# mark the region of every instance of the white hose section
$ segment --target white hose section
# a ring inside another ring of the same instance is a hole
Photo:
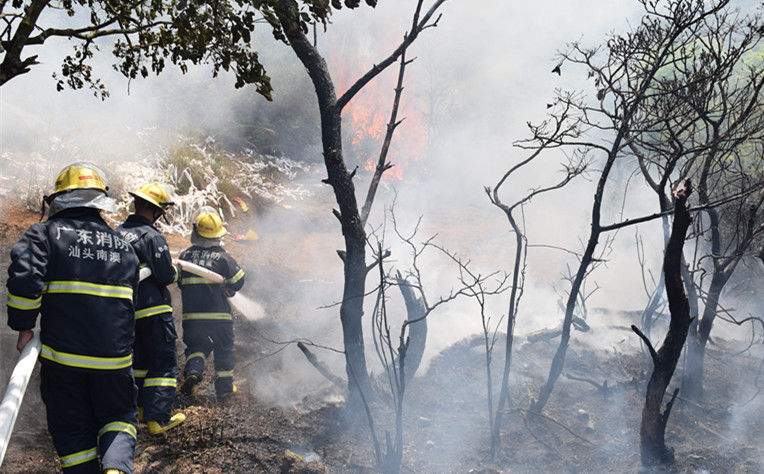
[[[0,406],[0,466],[2,466],[4,458],[21,405],[26,390],[40,352],[41,345],[39,334],[35,334],[33,338],[23,349],[11,375]],[[148,268],[144,267],[139,270],[139,277],[141,281],[149,277],[152,271]]]
[[[152,273],[150,269],[147,267],[141,267],[139,271],[139,281],[142,281],[149,277]]]
[[[183,270],[206,279],[212,283],[221,284],[225,282],[225,278],[222,276],[210,270],[198,265],[191,262],[186,261],[182,260],[175,260],[175,263],[183,269]]]
[[[38,357],[41,345],[39,335],[35,334],[31,341],[25,346],[20,355],[17,363],[12,373],[0,406],[0,466],[2,465],[16,419],[26,390]]]

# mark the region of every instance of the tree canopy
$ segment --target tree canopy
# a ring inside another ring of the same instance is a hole
[[[225,1],[193,0],[135,0],[129,1],[107,0],[2,0],[0,4],[2,60],[0,64],[0,86],[12,79],[28,72],[37,64],[38,54],[27,52],[43,45],[51,38],[67,38],[72,44],[72,51],[63,58],[60,71],[54,74],[57,90],[91,88],[96,96],[108,97],[108,89],[93,72],[91,62],[97,50],[108,45],[114,58],[113,67],[129,79],[162,73],[168,63],[176,64],[184,74],[190,65],[208,64],[212,66],[212,75],[216,76],[223,70],[235,73],[237,89],[251,83],[260,94],[270,100],[272,88],[266,69],[261,62],[252,34],[257,24],[274,25],[273,10],[280,0],[247,0]],[[343,8],[358,8],[360,0],[289,0],[298,9],[300,26],[306,31],[313,24],[326,25],[333,11]],[[284,34],[276,27],[273,36],[284,41]],[[377,0],[366,0],[366,5],[375,6]]]

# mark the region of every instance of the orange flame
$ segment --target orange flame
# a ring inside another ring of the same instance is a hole
[[[372,173],[376,167],[379,155],[390,119],[398,68],[393,66],[373,80],[361,91],[353,99],[345,108],[343,125],[349,138],[348,148],[348,156],[357,158],[365,171]],[[406,80],[410,77],[408,69],[404,81],[404,89],[397,120],[405,119],[395,131],[387,158],[395,166],[384,173],[384,179],[402,181],[408,169],[425,156],[428,147],[429,137],[426,116],[422,101],[412,94],[414,87],[409,87]],[[339,94],[343,93],[363,72],[362,65],[373,63],[373,57],[352,57],[364,55],[358,50],[347,50],[332,56],[331,64]],[[376,44],[388,44],[383,41]],[[392,37],[389,44],[394,44]]]

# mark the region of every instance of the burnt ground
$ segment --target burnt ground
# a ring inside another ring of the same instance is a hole
[[[479,340],[470,337],[438,354],[412,384],[406,398],[404,472],[635,472],[639,470],[638,430],[647,365],[636,346],[626,344],[635,337],[622,329],[631,322],[609,315],[586,336],[576,333],[567,359],[566,373],[607,383],[611,389],[607,394],[588,383],[562,377],[542,417],[524,412],[543,380],[557,342],[528,344],[518,339],[512,374],[511,406],[502,435],[502,449],[495,465],[487,463],[484,355]],[[308,380],[300,402],[284,408],[258,398],[251,384],[285,370],[278,358],[269,356],[281,348],[265,341],[261,335],[277,333],[273,317],[252,323],[239,317],[236,322],[239,394],[222,405],[215,402],[209,384],[194,398],[179,397],[179,405],[190,415],[186,424],[164,437],[150,439],[144,428],[139,429],[136,472],[373,472],[373,453],[365,416],[345,411],[341,397],[327,382],[318,390],[314,379]],[[717,339],[709,351],[706,376],[706,399],[699,405],[679,398],[670,418],[667,441],[676,450],[677,472],[762,472],[764,468],[764,395],[757,396],[756,375],[761,373],[761,355],[735,353],[748,344]],[[53,472],[58,466],[47,434],[36,374],[30,384],[2,472]],[[0,375],[6,380],[15,359],[15,337],[5,326],[0,331]],[[392,414],[388,398],[379,396],[372,407],[380,439],[391,427]],[[19,218],[17,227],[0,226],[3,245],[0,266],[7,266],[9,244],[34,217]],[[268,315],[290,310],[274,302],[267,302]],[[292,271],[286,268],[280,276],[285,282],[296,278]],[[602,344],[604,330],[612,344]]]
[[[307,398],[296,408],[273,407],[253,397],[246,380],[239,379],[240,393],[222,406],[216,403],[209,388],[196,398],[178,400],[189,415],[188,422],[175,432],[159,439],[150,439],[143,428],[139,433],[140,441],[136,457],[136,472],[278,472],[292,461],[291,452],[317,462],[299,472],[373,472],[373,456],[365,417],[346,413],[331,389]],[[637,472],[639,467],[637,432],[642,401],[644,359],[639,355],[626,355],[576,346],[571,351],[566,371],[576,374],[608,374],[612,392],[607,396],[589,384],[563,378],[543,416],[529,416],[523,411],[542,380],[537,374],[552,356],[555,345],[538,343],[519,347],[512,391],[512,405],[503,434],[503,444],[496,468],[513,472]],[[467,339],[440,354],[412,386],[407,400],[405,472],[487,472],[483,361],[480,346]],[[707,371],[707,397],[702,406],[679,399],[669,422],[668,443],[675,448],[679,472],[761,472],[764,453],[761,397],[744,405],[749,393],[739,380],[750,380],[758,361],[744,356],[726,361],[721,351],[716,351]],[[57,467],[45,428],[36,384],[33,380],[4,468],[8,472],[50,472]],[[390,407],[383,397],[373,405],[379,434],[390,427]],[[245,321],[238,321],[238,336],[253,328]],[[239,346],[241,361],[258,356]],[[13,341],[8,337],[3,338],[4,349]],[[607,378],[588,375],[601,382]]]

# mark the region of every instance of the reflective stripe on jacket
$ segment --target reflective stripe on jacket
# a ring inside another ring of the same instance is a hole
[[[7,284],[8,325],[16,331],[34,329],[37,318],[41,314],[40,333],[42,345],[41,357],[49,361],[72,367],[103,370],[120,369],[130,366],[134,329],[133,295],[138,282],[138,260],[131,246],[117,235],[103,220],[97,210],[84,208],[73,208],[59,212],[46,221],[32,225],[12,248]]]

